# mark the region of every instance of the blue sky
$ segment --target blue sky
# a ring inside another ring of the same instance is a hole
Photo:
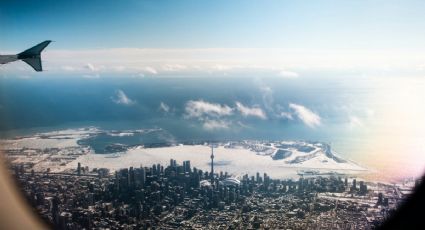
[[[0,1],[0,23],[1,41],[0,50],[16,50],[42,40],[51,39],[57,41],[55,49],[82,49],[130,47],[135,48],[291,48],[314,49],[402,49],[416,50],[424,48],[425,32],[425,1],[397,1],[391,0],[357,1],[194,1],[71,1]]]
[[[104,73],[125,73],[141,76],[151,75],[215,73],[225,75],[237,72],[258,72],[288,77],[300,76],[303,71],[315,72],[325,70],[355,72],[360,75],[373,69],[373,74],[403,73],[422,75],[425,71],[425,22],[425,1],[413,1],[378,0],[370,1],[333,1],[327,0],[307,1],[135,1],[0,1],[0,53],[16,53],[47,39],[56,41],[43,52],[43,66],[47,73],[81,73],[86,76],[97,77]],[[16,62],[1,68],[8,73],[18,72],[33,74],[31,69],[23,63]]]

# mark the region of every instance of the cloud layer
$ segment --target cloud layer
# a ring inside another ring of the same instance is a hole
[[[285,70],[283,70],[279,72],[279,76],[280,76],[284,78],[295,78],[299,77],[299,74],[297,72]]]
[[[257,105],[251,107],[245,105],[238,101],[235,101],[235,107],[231,107],[225,104],[221,104],[209,102],[202,100],[190,100],[185,104],[184,111],[184,117],[187,119],[195,119],[202,123],[202,127],[206,130],[228,129],[235,124],[240,124],[241,119],[250,117],[262,120],[268,120],[268,115],[261,107]],[[300,104],[290,103],[288,106],[287,111],[280,111],[279,113],[275,113],[276,108],[268,112],[275,119],[284,119],[290,121],[296,118],[303,122],[307,127],[314,128],[321,125],[321,117],[308,108]],[[278,110],[285,109],[281,106],[278,106]],[[163,107],[162,110],[166,110]]]
[[[95,72],[101,73],[120,73],[154,75],[177,73],[192,73],[196,74],[203,73],[209,74],[213,73],[256,72],[268,73],[276,77],[295,78],[301,76],[300,72],[316,70],[351,70],[355,69],[365,71],[372,69],[382,71],[390,69],[397,69],[407,71],[424,71],[423,62],[425,55],[421,54],[413,55],[408,52],[385,50],[370,51],[362,50],[299,50],[277,49],[231,48],[174,49],[156,49],[122,48],[78,50],[55,50],[53,46],[43,52],[43,68],[53,74],[69,72],[87,74]],[[5,66],[5,71],[31,72],[31,68],[22,64],[15,64]]]

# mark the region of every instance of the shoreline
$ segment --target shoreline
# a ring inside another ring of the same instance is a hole
[[[106,168],[115,170],[132,166],[137,167],[141,164],[146,165],[159,163],[167,165],[170,159],[174,159],[178,161],[190,160],[193,166],[203,169],[209,169],[209,156],[210,150],[205,141],[198,140],[179,143],[160,143],[144,145],[137,144],[125,147],[123,152],[97,154],[89,145],[81,145],[80,141],[95,137],[100,134],[123,138],[154,129],[138,130],[102,130],[91,126],[86,128],[57,130],[45,133],[37,133],[33,135],[21,137],[14,139],[1,140],[2,148],[5,148],[4,144],[18,148],[38,151],[44,149],[59,149],[58,154],[51,154],[54,161],[49,162],[48,157],[38,158],[26,153],[17,161],[28,162],[35,161],[40,164],[37,171],[42,171],[48,168],[55,172],[75,169],[78,161],[91,168]],[[276,143],[276,141],[252,140],[230,141],[226,142],[214,141],[214,145],[219,145],[218,154],[222,159],[217,159],[216,166],[219,171],[228,171],[235,175],[252,174],[259,172],[266,172],[274,178],[300,178],[299,171],[312,170],[319,170],[318,175],[357,175],[374,180],[380,180],[384,178],[378,178],[379,173],[375,170],[363,166],[351,160],[344,159],[347,164],[351,164],[357,166],[346,169],[329,165],[325,167],[318,167],[313,164],[282,164],[282,160],[274,160],[270,157],[272,153],[256,152],[241,146],[226,148],[222,146],[233,144],[265,144]],[[313,144],[322,142],[308,141],[294,141],[282,140],[281,143],[302,143]],[[238,161],[245,159],[249,164]],[[240,153],[236,157],[232,152]],[[221,165],[219,161],[226,162]],[[335,157],[341,157],[338,153]],[[55,167],[55,161],[59,163]],[[391,178],[384,181],[392,181]],[[193,153],[202,153],[197,155]],[[230,155],[231,159],[227,159]]]

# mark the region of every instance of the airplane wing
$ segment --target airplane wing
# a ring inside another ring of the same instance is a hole
[[[40,72],[38,71],[42,71],[42,69],[41,58],[39,57],[35,58],[33,58],[21,59],[25,62],[32,67],[35,71]]]
[[[28,49],[18,54],[17,57],[25,62],[32,67],[35,71],[39,72],[42,71],[42,67],[40,55],[44,48],[51,42],[50,40],[46,40],[46,41],[40,43],[35,46]]]
[[[17,56],[15,55],[0,55],[0,64],[4,64],[15,61],[17,60]]]
[[[16,55],[0,55],[0,64],[4,64],[15,61],[20,60],[24,61],[25,62],[32,67],[35,71],[39,72],[42,71],[41,56],[41,52],[50,44],[51,40],[47,40],[45,41],[40,43]]]

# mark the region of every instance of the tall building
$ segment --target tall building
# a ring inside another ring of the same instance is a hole
[[[135,187],[135,177],[134,168],[132,167],[130,167],[129,172],[129,178],[128,176],[129,180],[129,185],[132,189],[134,185]]]
[[[384,201],[383,193],[379,192],[381,193],[378,193],[378,198],[377,205],[383,205]]]
[[[191,172],[191,167],[190,162],[188,159],[187,161],[183,161],[183,164],[184,172]]]
[[[57,227],[59,224],[59,211],[60,213],[59,206],[60,201],[59,197],[55,196],[54,196],[52,200],[51,199],[52,205],[51,212],[53,220],[53,222]]]
[[[77,171],[77,175],[81,175],[81,164],[82,163],[78,162]]]
[[[140,168],[139,167],[135,173],[136,175],[135,174],[135,179],[137,182],[137,186],[139,187],[143,187],[145,183],[146,179],[146,172],[145,168],[141,167]]]
[[[365,195],[367,192],[367,185],[363,182],[365,181],[360,181],[359,186],[360,184],[360,191],[359,191],[361,195]]]
[[[210,155],[211,161],[211,182],[213,185],[214,181],[214,158],[213,145],[211,145],[211,157]]]

